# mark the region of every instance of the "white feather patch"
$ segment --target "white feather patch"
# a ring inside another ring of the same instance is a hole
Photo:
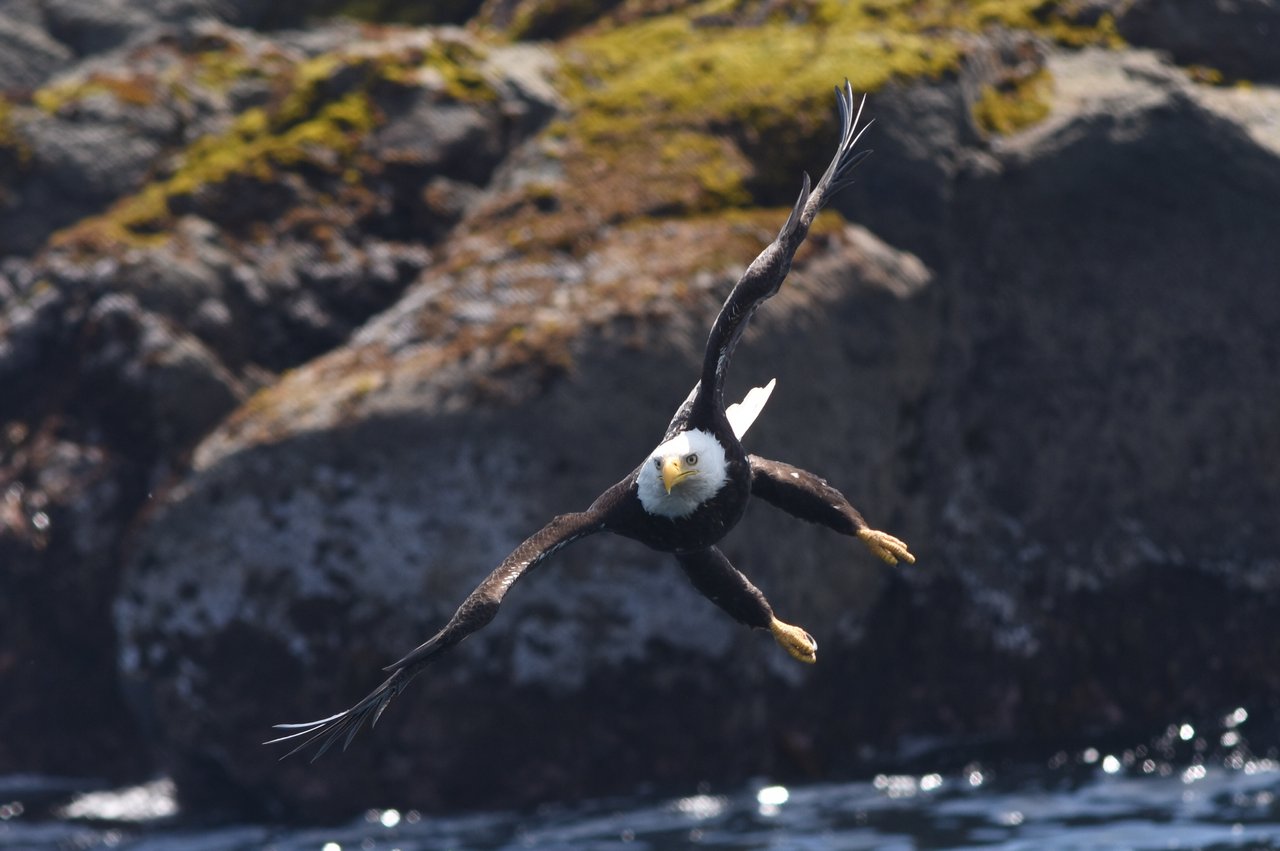
[[[726,414],[734,434],[740,441],[762,411],[776,384],[776,378],[771,380],[763,387],[756,387],[749,391],[741,402],[729,405],[726,409]]]

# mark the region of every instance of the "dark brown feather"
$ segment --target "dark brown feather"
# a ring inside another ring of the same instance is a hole
[[[858,532],[868,527],[861,514],[853,507],[842,493],[817,475],[785,463],[749,455],[748,460],[752,475],[752,494],[803,520],[822,525],[842,534],[856,536]]]
[[[842,131],[840,143],[830,164],[816,185],[811,188],[808,174],[803,175],[802,188],[789,216],[775,240],[763,250],[744,272],[722,307],[709,333],[699,384],[668,427],[667,434],[671,436],[686,428],[705,428],[711,431],[724,417],[724,381],[732,354],[750,318],[762,303],[777,292],[790,269],[791,262],[817,214],[836,193],[851,182],[850,173],[871,151],[855,151],[857,142],[869,124],[858,127],[861,110],[853,111],[853,92],[847,80],[844,89],[835,89]]]

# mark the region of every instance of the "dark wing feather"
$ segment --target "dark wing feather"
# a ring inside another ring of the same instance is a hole
[[[776,293],[789,271],[792,258],[805,237],[816,215],[835,194],[851,182],[851,172],[871,151],[854,151],[861,134],[871,123],[858,127],[863,104],[853,111],[853,91],[847,80],[844,89],[836,88],[841,128],[841,139],[833,159],[816,185],[811,188],[808,174],[804,175],[801,191],[786,222],[773,242],[763,250],[742,275],[723,306],[713,326],[708,340],[701,377],[692,399],[680,409],[668,430],[670,434],[678,433],[677,419],[682,427],[692,418],[710,419],[723,410],[723,384],[730,357],[751,316],[761,303]]]
[[[684,401],[678,408],[672,418],[661,442],[664,443],[685,430],[690,417],[702,383],[698,382],[691,391]]]
[[[751,493],[801,519],[826,526],[840,533],[860,538],[875,556],[890,564],[914,563],[916,559],[905,542],[887,533],[870,528],[862,516],[839,491],[817,475],[784,463],[750,455],[748,461],[751,473]]]
[[[317,759],[342,738],[344,750],[367,719],[373,726],[393,698],[402,693],[410,681],[426,667],[469,635],[488,624],[495,616],[506,592],[526,572],[569,543],[602,530],[609,510],[619,491],[616,485],[585,512],[559,516],[516,548],[464,601],[442,630],[386,670],[394,671],[390,677],[364,699],[349,709],[326,718],[307,723],[275,725],[277,729],[294,731],[265,743],[269,744],[301,738],[301,742],[284,756],[290,756],[314,743],[320,743],[313,760]]]
[[[822,525],[842,534],[855,536],[868,526],[861,514],[853,507],[842,493],[817,475],[785,463],[766,459],[756,455],[748,455],[748,461],[752,476],[752,494],[803,520]]]

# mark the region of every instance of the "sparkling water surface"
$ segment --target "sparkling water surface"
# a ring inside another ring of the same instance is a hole
[[[41,851],[121,848],[139,851],[392,851],[559,849],[589,851],[694,848],[727,849],[988,849],[1280,849],[1280,760],[1273,747],[1261,755],[1251,751],[1239,725],[1249,716],[1240,708],[1203,734],[1189,724],[1172,724],[1163,734],[1132,748],[1089,747],[1056,753],[1045,762],[990,768],[978,761],[948,773],[880,774],[866,781],[789,787],[763,782],[725,795],[705,792],[661,800],[636,798],[542,807],[535,811],[479,813],[444,817],[394,809],[374,810],[344,826],[305,828],[264,825],[184,826],[175,804],[172,784],[165,779],[130,789],[71,794],[50,813],[34,817],[22,798],[58,793],[58,781],[48,778],[0,777],[0,847]]]

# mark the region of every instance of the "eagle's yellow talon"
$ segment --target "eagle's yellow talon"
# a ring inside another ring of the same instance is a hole
[[[896,564],[900,560],[913,565],[916,559],[909,551],[905,542],[887,533],[876,530],[866,528],[858,531],[858,536],[874,554],[891,565]]]
[[[770,624],[770,628],[776,640],[791,656],[799,661],[809,664],[816,663],[816,641],[802,628],[782,622],[775,617]]]

